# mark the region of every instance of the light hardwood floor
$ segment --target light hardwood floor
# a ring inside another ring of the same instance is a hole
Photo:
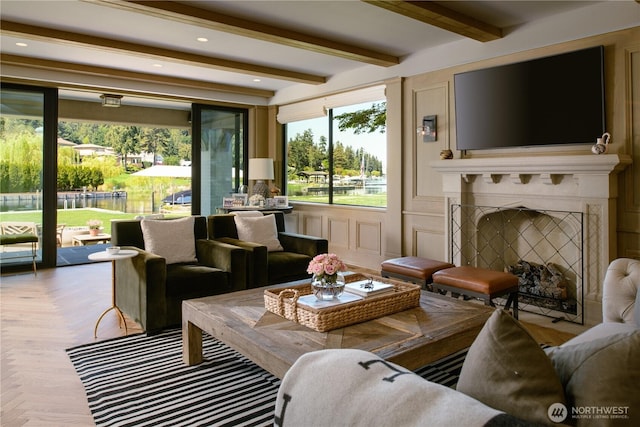
[[[94,326],[99,315],[111,304],[111,263],[100,263],[80,266],[66,267],[39,271],[37,278],[31,273],[3,276],[0,280],[0,319],[1,339],[0,343],[1,367],[0,425],[4,427],[25,426],[89,426],[94,425],[87,403],[83,387],[65,351],[69,347],[125,335],[124,330],[119,328],[116,314],[111,310],[100,323],[97,340],[93,335]],[[560,344],[574,335],[526,322],[527,326],[537,340],[552,345]],[[140,326],[128,319],[129,333],[141,332]]]

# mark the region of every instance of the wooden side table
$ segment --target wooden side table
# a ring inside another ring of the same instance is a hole
[[[120,324],[125,326],[125,336],[128,332],[126,322],[122,312],[116,305],[116,260],[118,260],[135,257],[138,253],[138,251],[121,249],[118,253],[112,254],[105,251],[93,253],[87,256],[92,261],[112,261],[112,302],[111,307],[107,308],[100,316],[97,321],[94,330],[94,338],[97,338],[97,332],[98,326],[103,317],[111,310],[115,310],[118,315]]]
[[[72,237],[73,246],[84,246],[92,243],[96,244],[97,243],[109,243],[111,239],[111,234],[101,233],[100,234],[94,235],[86,234],[82,234],[76,235]]]

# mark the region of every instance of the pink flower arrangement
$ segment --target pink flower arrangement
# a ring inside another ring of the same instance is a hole
[[[341,261],[337,255],[332,253],[327,254],[321,254],[314,257],[309,264],[307,272],[318,277],[328,276],[329,277],[334,277],[339,272],[347,271],[347,267],[345,263]]]

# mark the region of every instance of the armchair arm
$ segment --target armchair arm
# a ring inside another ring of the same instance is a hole
[[[239,247],[246,251],[247,258],[246,271],[247,287],[252,288],[266,286],[268,282],[268,252],[266,246],[251,242],[239,240],[239,239],[228,237],[223,237],[215,240]]]
[[[124,312],[142,325],[146,331],[153,331],[162,328],[167,315],[165,303],[166,287],[166,260],[159,256],[135,247],[123,247],[127,249],[135,250],[139,252],[136,257],[115,261],[115,285],[116,305]]]
[[[206,266],[218,268],[230,273],[232,286],[232,291],[243,290],[247,288],[247,256],[245,250],[236,246],[213,240],[200,239],[196,241],[196,253],[199,263]]]
[[[634,309],[640,290],[640,261],[628,258],[618,258],[611,262],[608,268],[604,279],[602,303],[603,307],[603,322],[635,323],[640,326],[640,319],[634,319]]]
[[[286,232],[278,233],[279,240],[285,251],[305,254],[313,257],[319,254],[326,253],[328,252],[328,241],[325,239],[312,236]]]

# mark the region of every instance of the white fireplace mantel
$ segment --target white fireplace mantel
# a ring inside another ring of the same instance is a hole
[[[496,175],[517,175],[528,174],[532,175],[581,174],[605,174],[616,173],[624,169],[631,161],[631,157],[627,155],[611,154],[599,155],[538,156],[522,157],[480,158],[440,160],[432,162],[431,166],[436,170],[444,174],[481,175],[491,174]]]
[[[584,238],[584,310],[586,324],[594,324],[601,321],[602,299],[601,281],[608,264],[615,253],[617,180],[616,175],[632,162],[630,155],[612,154],[597,155],[586,154],[580,155],[532,156],[440,160],[431,162],[430,166],[442,174],[442,190],[445,197],[446,223],[448,229],[451,221],[451,206],[455,204],[500,207],[518,206],[536,210],[559,210],[584,213],[586,219]],[[449,239],[447,246],[453,244]]]

